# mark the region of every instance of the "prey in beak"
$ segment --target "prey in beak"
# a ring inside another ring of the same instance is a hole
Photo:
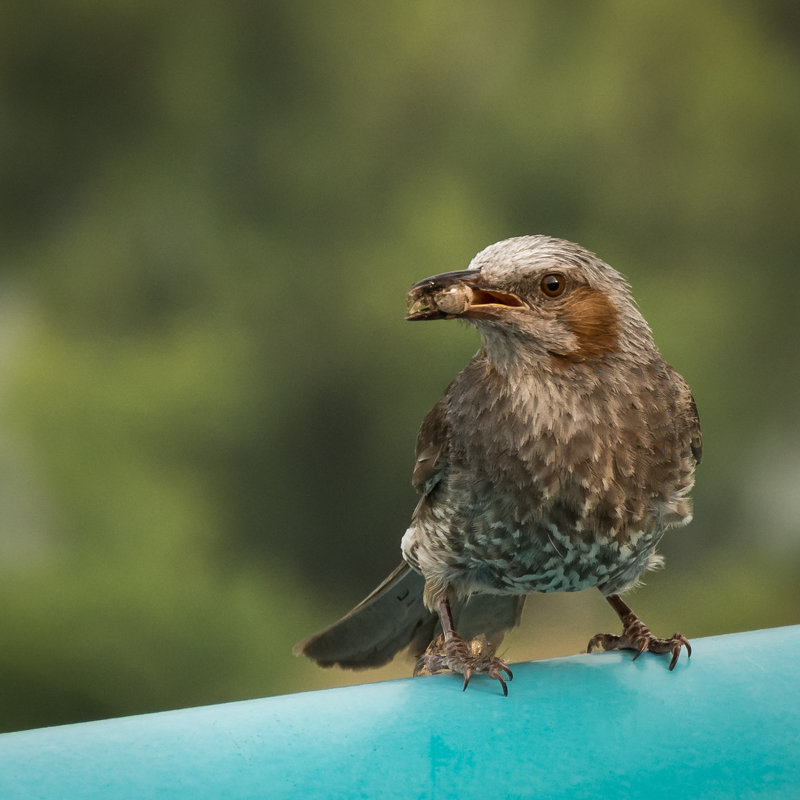
[[[487,287],[481,286],[481,275],[479,270],[464,270],[445,273],[425,279],[413,285],[407,294],[407,307],[406,320],[412,321],[421,320],[464,318],[494,318],[505,310],[528,308],[527,304],[516,295]]]

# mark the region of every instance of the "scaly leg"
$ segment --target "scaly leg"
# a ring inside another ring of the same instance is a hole
[[[599,647],[603,650],[629,649],[637,651],[634,657],[634,661],[645,651],[656,653],[665,653],[670,652],[672,656],[669,666],[669,671],[673,670],[678,660],[682,647],[686,648],[688,658],[692,651],[689,641],[681,633],[676,633],[668,639],[654,637],[650,631],[629,607],[622,600],[618,595],[609,595],[606,599],[618,615],[623,625],[623,631],[622,635],[604,634],[596,634],[589,642],[587,650],[591,653],[594,648]]]
[[[441,622],[443,633],[431,643],[424,654],[417,660],[414,671],[415,676],[426,670],[431,673],[448,670],[464,675],[463,691],[467,688],[473,674],[486,674],[500,682],[504,696],[508,694],[507,685],[502,673],[506,673],[509,681],[513,679],[513,674],[505,662],[494,655],[494,650],[481,636],[466,643],[455,630],[449,601],[445,599],[439,602],[438,612]]]

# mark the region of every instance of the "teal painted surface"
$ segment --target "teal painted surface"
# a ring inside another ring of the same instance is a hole
[[[596,654],[515,665],[509,698],[502,698],[496,682],[476,676],[465,694],[457,677],[445,675],[344,688],[10,734],[0,735],[0,798],[311,798],[315,797],[556,798],[800,798],[800,626],[695,640],[692,661],[682,659],[671,674],[664,658],[646,655],[634,663],[626,653]]]

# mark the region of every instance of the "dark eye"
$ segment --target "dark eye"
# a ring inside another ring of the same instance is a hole
[[[566,280],[564,276],[558,273],[551,273],[543,276],[540,286],[545,295],[549,297],[556,297],[562,294],[566,286]]]

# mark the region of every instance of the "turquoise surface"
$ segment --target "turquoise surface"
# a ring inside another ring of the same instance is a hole
[[[515,665],[509,698],[503,698],[496,682],[477,676],[464,694],[458,677],[443,675],[307,693],[2,735],[0,739],[0,798],[317,798],[518,798],[800,798],[800,626],[694,640],[694,655],[669,674],[665,657],[646,655],[632,663],[629,653],[603,653]]]

